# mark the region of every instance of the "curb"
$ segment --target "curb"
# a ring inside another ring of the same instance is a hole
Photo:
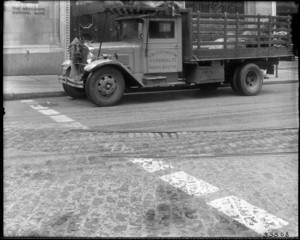
[[[51,92],[44,92],[24,93],[4,93],[3,96],[3,100],[19,100],[24,99],[39,98],[56,97],[67,96],[67,94],[63,91],[53,91]],[[148,92],[155,91],[180,90],[197,89],[197,87],[193,86],[189,86],[181,87],[183,86],[179,87],[174,87],[156,88],[152,88],[144,89],[137,91],[138,90],[132,91],[128,91],[124,93],[127,93]],[[298,80],[269,80],[263,82],[263,85],[280,84],[298,83],[300,81]],[[224,87],[229,87],[229,84],[228,84],[221,86]]]
[[[300,81],[298,80],[271,80],[267,81],[265,81],[264,80],[263,85],[280,84],[284,84],[293,83],[297,83]]]
[[[44,92],[26,93],[4,93],[3,96],[3,100],[19,100],[23,99],[38,98],[55,97],[66,96],[66,93],[63,91],[54,91],[52,92]]]

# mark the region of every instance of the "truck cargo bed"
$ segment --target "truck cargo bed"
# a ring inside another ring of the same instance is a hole
[[[267,58],[272,57],[283,58],[293,56],[291,40],[290,17],[283,17],[259,15],[227,14],[214,14],[197,12],[192,14],[191,10],[184,21],[190,22],[189,26],[183,34],[184,37],[183,41],[185,46],[183,46],[184,52],[184,62],[196,61],[241,59],[254,58]]]

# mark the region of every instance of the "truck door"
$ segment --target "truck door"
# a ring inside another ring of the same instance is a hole
[[[146,22],[146,29],[145,37],[143,41],[144,63],[144,73],[163,73],[182,72],[182,50],[181,17],[175,17],[173,18],[157,18],[153,19],[149,18]]]

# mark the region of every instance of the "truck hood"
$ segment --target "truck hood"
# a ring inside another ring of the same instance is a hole
[[[141,48],[142,43],[137,43],[119,42],[103,42],[101,48],[101,54],[112,54],[117,53],[117,54],[121,53],[125,53],[129,54],[132,53],[135,48]],[[90,51],[96,56],[98,55],[99,47],[100,47],[100,43],[90,43],[88,46]]]

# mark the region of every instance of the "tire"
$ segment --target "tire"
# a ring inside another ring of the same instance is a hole
[[[111,106],[116,104],[121,98],[124,92],[125,86],[124,78],[120,72],[116,69],[112,67],[105,67],[101,68],[92,74],[88,79],[86,83],[86,91],[88,96],[93,103],[98,106]]]
[[[218,83],[213,83],[199,84],[198,86],[201,91],[208,92],[212,92],[216,90],[217,90],[220,85],[219,81]]]
[[[241,66],[237,66],[234,72],[231,76],[230,83],[230,85],[233,91],[237,94],[241,95],[241,93],[238,88],[237,85],[237,81],[239,73],[241,69],[241,67],[243,67],[243,65]]]
[[[263,74],[260,68],[255,64],[250,63],[243,66],[241,68],[237,75],[237,80],[236,78],[237,83],[237,87],[238,93],[239,91],[241,95],[249,96],[253,96],[258,94],[261,90],[263,82]]]
[[[81,99],[86,97],[85,89],[77,88],[73,87],[63,83],[62,85],[64,90],[68,96],[69,96],[75,99]]]

